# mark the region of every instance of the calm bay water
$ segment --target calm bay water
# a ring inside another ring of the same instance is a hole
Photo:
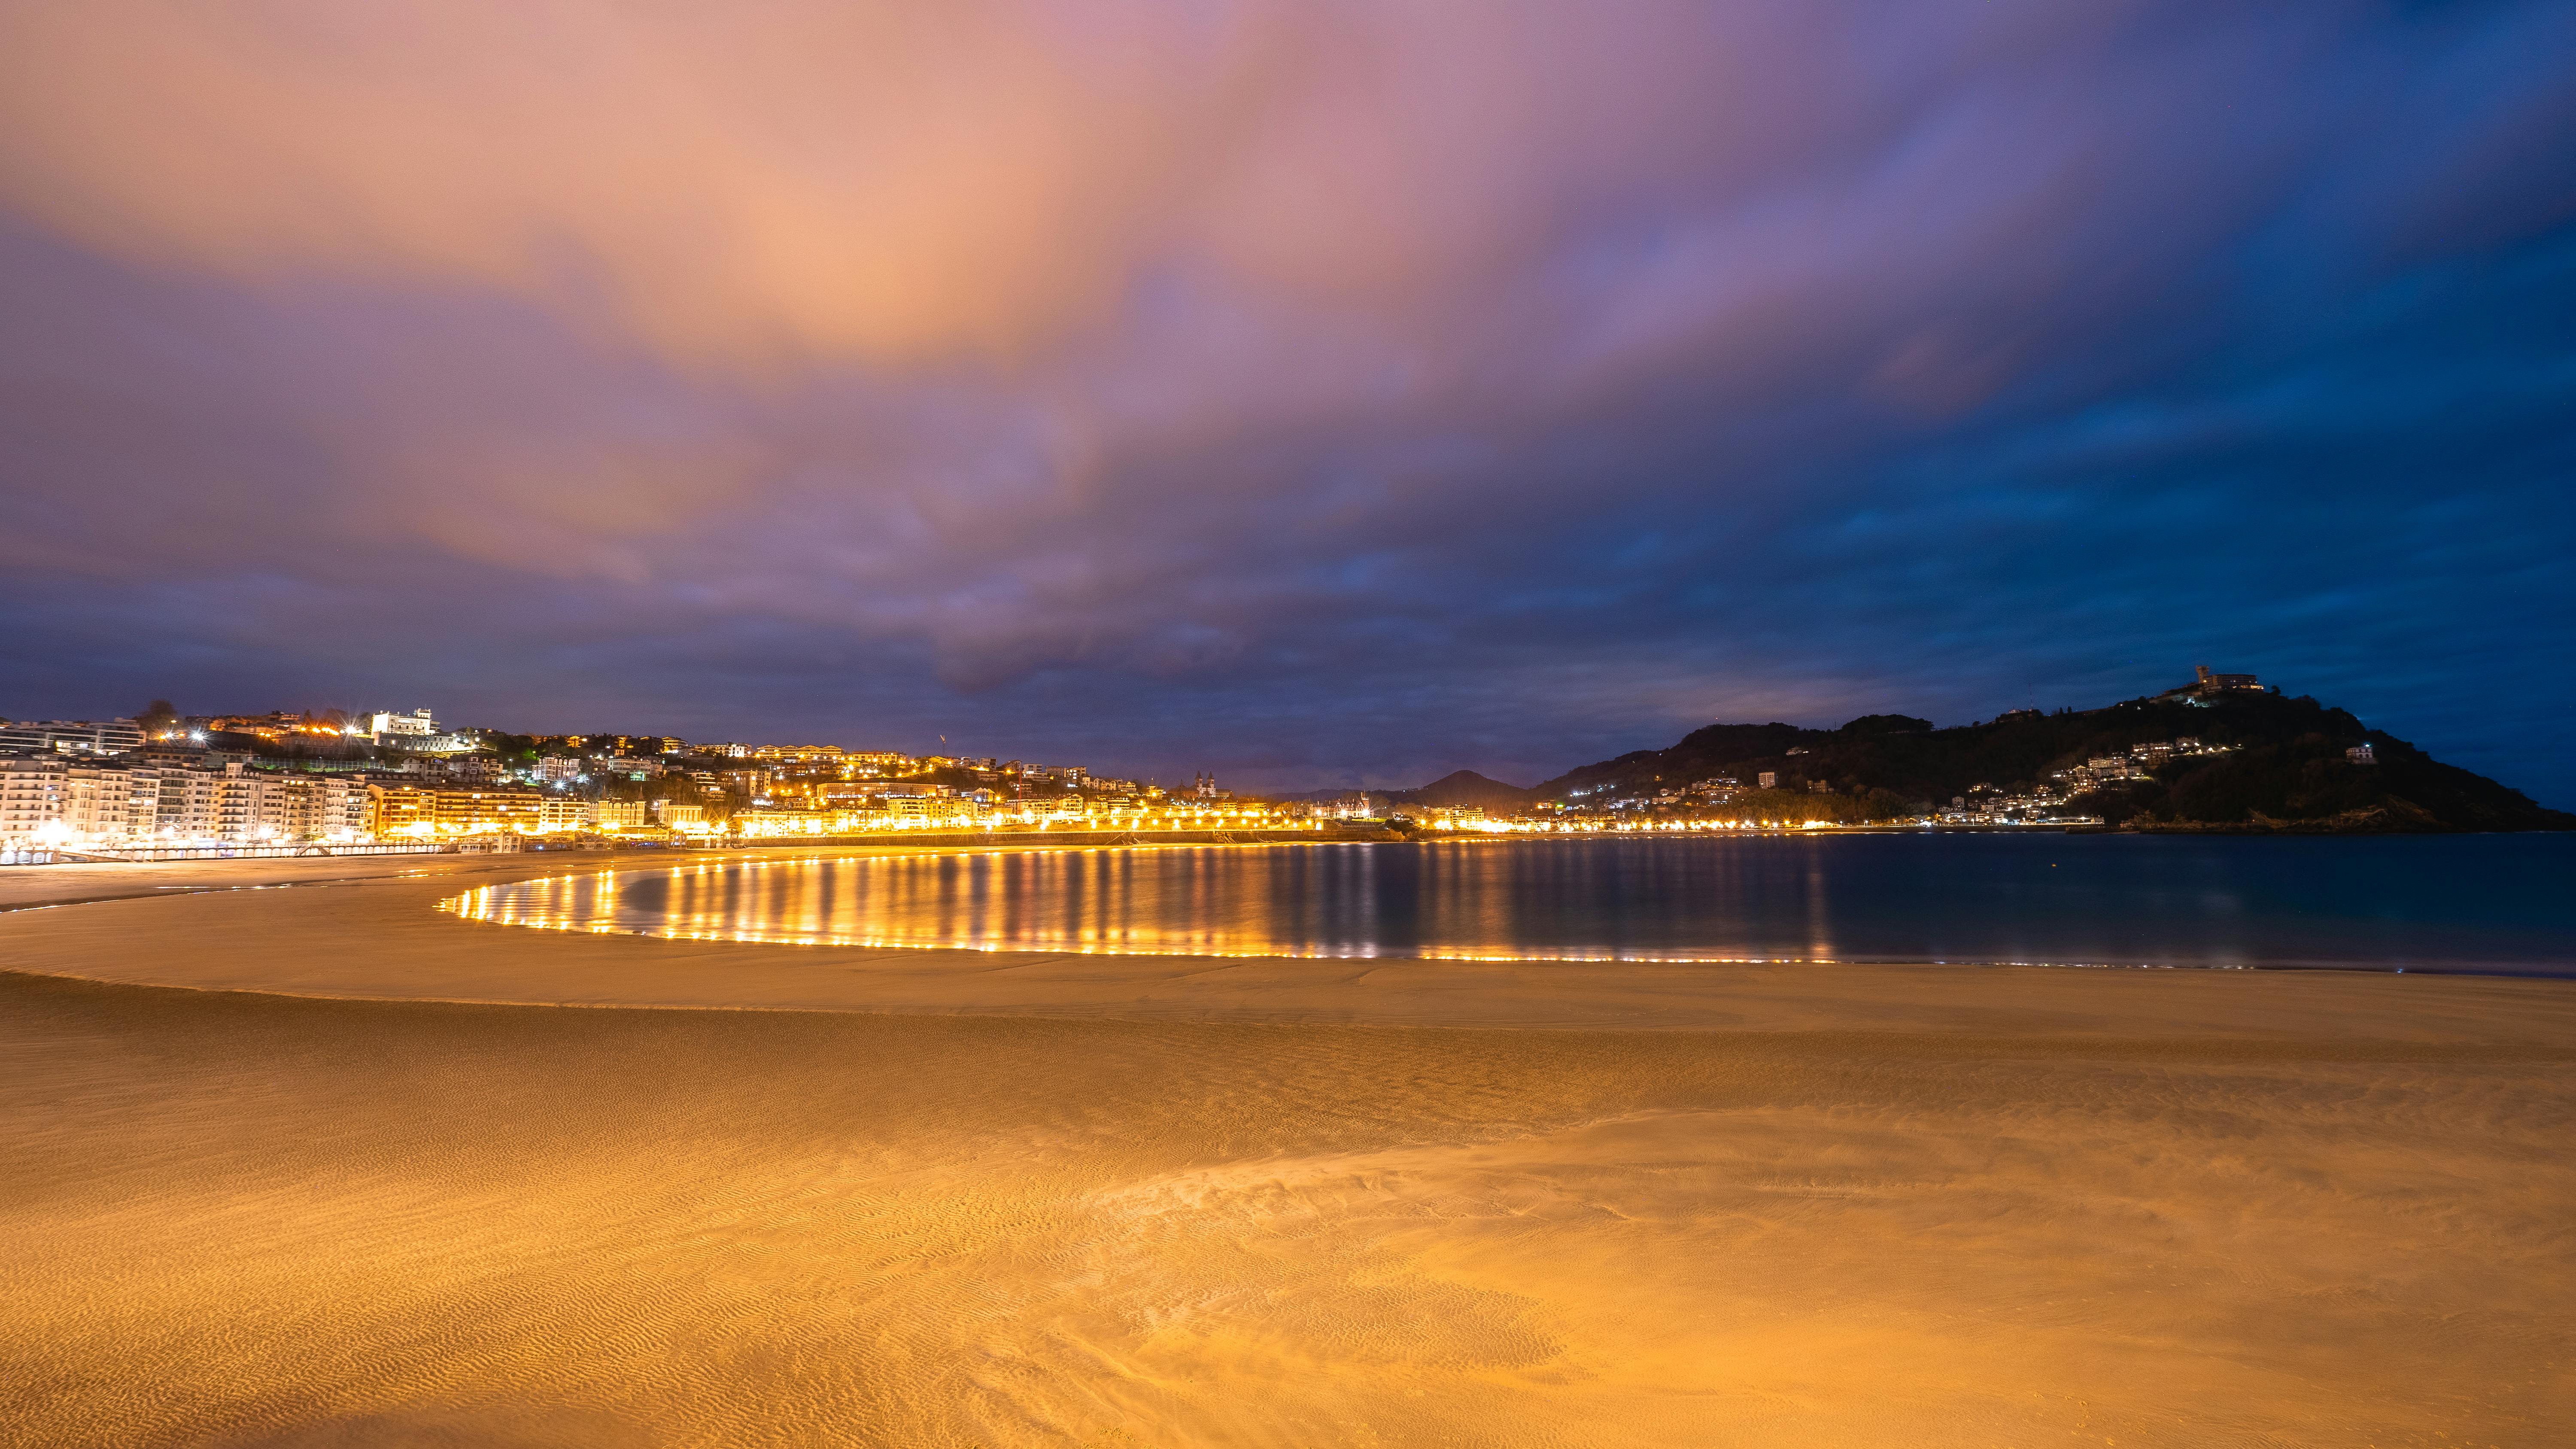
[[[2036,834],[1628,838],[1206,848],[1117,848],[731,862],[525,882],[476,891],[457,906],[472,918],[552,928],[809,944],[1195,954],[1556,959],[1899,961],[2196,967],[2326,967],[2576,975],[2576,837],[2176,838]]]

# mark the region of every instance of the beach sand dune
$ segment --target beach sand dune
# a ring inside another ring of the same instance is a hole
[[[0,1443],[71,1445],[2546,1445],[2576,1418],[2576,1041],[2553,983],[2405,982],[2351,979],[2056,975],[2142,1003],[2135,1032],[2016,1016],[2011,973],[1954,973],[1940,1008],[1745,1008],[1753,1024],[1636,1030],[1318,1021],[1314,980],[1280,988],[1292,1011],[1108,1016],[817,1011],[617,1010],[294,997],[0,974]],[[148,946],[169,900],[0,917],[8,965],[78,974],[67,921]],[[453,952],[569,939],[436,918]],[[257,892],[224,908],[275,912],[299,892]],[[642,964],[676,944],[617,939]]]

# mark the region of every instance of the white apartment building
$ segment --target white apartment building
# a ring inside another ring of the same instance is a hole
[[[0,841],[15,843],[35,839],[51,830],[59,834],[69,764],[60,756],[47,755],[18,758],[0,758]]]
[[[79,763],[65,756],[0,757],[0,841],[95,845],[198,841],[254,842],[351,841],[367,835],[367,793],[363,783],[327,776],[254,773],[233,761],[220,770]]]
[[[97,840],[143,838],[152,835],[158,814],[158,770],[74,765],[67,770],[61,797],[61,823],[72,836]]]
[[[577,830],[595,823],[595,808],[592,803],[578,798],[549,796],[540,805],[540,829],[549,832]]]
[[[212,838],[216,833],[217,803],[224,773],[216,770],[177,768],[164,768],[158,771],[154,832],[182,839]]]
[[[52,720],[0,723],[0,749],[87,755],[106,755],[141,747],[144,742],[142,728],[132,719],[123,718],[107,721]]]
[[[341,778],[253,773],[234,763],[212,779],[211,838],[239,841],[350,840],[367,834],[367,797],[364,785]],[[204,821],[194,820],[175,824],[169,834],[185,839],[188,827],[201,827]]]

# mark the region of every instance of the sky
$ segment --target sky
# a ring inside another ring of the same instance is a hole
[[[1720,719],[1823,724],[1888,710],[1959,724],[2020,706],[2096,705],[2185,682],[2196,663],[2259,674],[2561,807],[2576,807],[2576,5],[2011,0],[1692,4],[1339,3],[127,4],[0,4],[0,717],[432,706],[443,723],[966,752],[1271,789],[1414,784],[1463,766],[1523,784]]]

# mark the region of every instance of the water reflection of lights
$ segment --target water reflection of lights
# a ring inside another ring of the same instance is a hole
[[[1463,858],[1511,848],[1500,842],[1444,841],[1410,855],[1418,876],[1407,893],[1389,897],[1375,847],[1364,844],[1088,847],[1026,851],[968,850],[890,855],[815,855],[703,863],[644,871],[605,871],[481,887],[440,904],[465,919],[548,930],[689,940],[878,949],[956,949],[997,952],[1357,959],[1404,958],[1460,962],[1586,961],[1688,964],[1830,963],[1830,945],[1811,939],[1806,954],[1720,949],[1627,948],[1572,940],[1534,948],[1515,940],[1528,907],[1507,877]]]

